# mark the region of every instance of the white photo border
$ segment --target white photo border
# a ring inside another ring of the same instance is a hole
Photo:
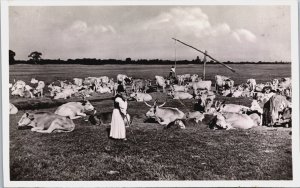
[[[299,69],[298,18],[298,0],[209,0],[159,0],[152,1],[148,0],[143,1],[117,0],[90,0],[86,1],[82,0],[66,0],[62,1],[54,0],[3,0],[1,3],[1,49],[2,97],[2,137],[3,149],[2,153],[3,159],[2,163],[3,167],[4,187],[150,187],[199,187],[203,186],[208,187],[236,187],[240,186],[255,187],[300,187],[300,148],[299,139],[300,135],[299,122]],[[286,5],[291,7],[291,54],[292,70],[293,104],[292,119],[293,123],[292,132],[292,150],[293,172],[293,180],[277,181],[267,180],[269,181],[10,181],[9,156],[9,114],[7,110],[9,105],[9,96],[7,91],[9,80],[9,66],[8,62],[9,38],[9,19],[8,15],[10,6],[88,6],[113,5],[197,5],[282,5]]]

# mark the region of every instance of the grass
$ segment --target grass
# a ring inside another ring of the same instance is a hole
[[[211,117],[207,116],[202,123],[197,124],[192,121],[186,121],[186,129],[182,130],[175,126],[165,129],[156,123],[145,122],[148,108],[146,104],[130,101],[128,112],[135,117],[132,126],[127,129],[127,141],[125,142],[108,139],[107,125],[96,126],[81,119],[74,120],[76,127],[73,132],[66,133],[41,134],[27,130],[17,130],[17,122],[23,114],[22,109],[30,112],[41,111],[55,112],[57,106],[67,101],[62,100],[56,101],[47,98],[28,100],[13,97],[9,99],[22,111],[15,115],[10,115],[10,143],[10,175],[12,181],[44,181],[49,180],[57,181],[84,180],[88,181],[99,180],[223,180],[292,180],[292,157],[290,128],[275,128],[259,127],[248,130],[210,130],[207,125]],[[166,106],[176,107],[185,112],[192,111],[195,100],[183,100],[183,105],[178,101],[166,97],[162,92],[151,93],[154,99],[159,99],[160,102],[167,101]],[[90,98],[90,100],[99,113],[112,111],[113,103],[109,95],[101,95]],[[230,98],[218,97],[217,100],[226,100],[226,103],[233,103],[250,106],[250,99],[244,98]],[[12,70],[21,67],[11,67],[11,79],[13,74],[18,80],[21,73]],[[27,73],[26,79],[29,79],[35,75]],[[90,68],[87,68],[85,73],[89,75]],[[80,100],[80,98],[66,100]],[[76,76],[70,74],[66,76]]]

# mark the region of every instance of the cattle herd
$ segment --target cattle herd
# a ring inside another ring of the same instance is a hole
[[[84,117],[87,121],[87,116],[92,116],[96,114],[96,110],[87,98],[94,94],[110,93],[114,95],[119,84],[123,85],[131,99],[144,103],[151,108],[146,114],[146,118],[152,118],[160,124],[166,126],[173,123],[183,129],[185,128],[184,119],[194,119],[196,123],[201,122],[207,114],[214,117],[208,126],[213,129],[232,129],[236,128],[247,129],[258,126],[273,126],[279,124],[291,126],[291,105],[292,95],[291,78],[284,78],[274,79],[266,83],[256,83],[256,79],[249,79],[239,85],[235,85],[233,80],[228,77],[216,75],[214,80],[203,80],[196,74],[191,75],[187,74],[164,78],[163,76],[155,76],[154,80],[136,79],[118,73],[116,82],[115,80],[106,76],[81,78],[74,78],[73,82],[63,81],[57,81],[47,84],[43,81],[39,81],[33,78],[28,84],[21,80],[15,81],[9,84],[11,95],[26,98],[38,98],[49,97],[55,100],[76,97],[80,97],[84,98],[83,102],[69,102],[59,106],[54,113],[47,113],[43,112],[31,113],[26,112],[21,118],[18,123],[18,127],[30,126],[31,130],[42,133],[61,132],[69,132],[75,130],[75,123],[71,120]],[[182,100],[190,99],[195,101],[195,109],[185,114],[177,108],[167,107],[163,107],[166,103],[158,104],[155,100],[153,105],[149,105],[149,101],[153,100],[151,93],[158,90],[182,103]],[[246,97],[252,100],[250,107],[236,104],[230,104],[215,99],[219,96],[240,98]],[[14,114],[18,113],[18,109],[10,102],[10,114]]]

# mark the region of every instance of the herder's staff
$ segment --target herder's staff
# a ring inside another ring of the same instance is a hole
[[[126,116],[130,114],[126,113],[125,118],[127,122],[127,125],[132,135],[134,142],[137,143],[134,135],[133,132],[130,127],[131,127],[131,124],[129,120],[128,121],[128,116]]]

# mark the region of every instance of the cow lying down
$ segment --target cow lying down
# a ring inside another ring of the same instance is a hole
[[[224,113],[222,114],[218,112],[214,114],[215,118],[211,121],[210,126],[210,127],[215,129],[216,128],[226,129],[226,130],[238,128],[241,129],[249,129],[255,127],[257,127],[259,123],[258,121],[255,121],[256,116],[255,115],[251,116],[252,115],[249,116],[245,114],[233,113]]]
[[[9,113],[12,114],[17,114],[18,110],[16,106],[14,106],[11,102],[10,105],[10,109]]]
[[[92,105],[89,101],[85,101],[81,102],[69,102],[58,107],[56,111],[55,110],[55,114],[66,117],[68,117],[71,119],[76,119],[81,117],[85,117],[88,116],[84,113],[87,111],[93,111],[93,109],[95,114],[96,112],[96,111]]]
[[[197,111],[193,112],[189,112],[186,114],[186,118],[189,119],[194,119],[197,124],[200,120],[201,123],[202,121],[205,117],[205,114],[203,113],[198,112],[200,111]]]
[[[168,127],[169,124],[173,123],[178,124],[181,129],[185,129],[185,126],[181,120],[184,119],[185,119],[185,115],[183,112],[176,108],[166,107],[162,107],[166,103],[160,104],[162,105],[157,105],[157,101],[155,101],[153,106],[148,104],[149,103],[143,102],[149,107],[150,107],[149,111],[146,113],[146,117],[155,119],[159,124]]]
[[[70,132],[74,130],[75,129],[75,125],[72,120],[66,117],[63,117],[52,113],[44,112],[41,112],[37,113],[25,113],[21,118],[18,123],[18,127],[19,129],[23,127],[29,126],[32,127],[31,130],[37,132],[42,133],[63,132]]]

